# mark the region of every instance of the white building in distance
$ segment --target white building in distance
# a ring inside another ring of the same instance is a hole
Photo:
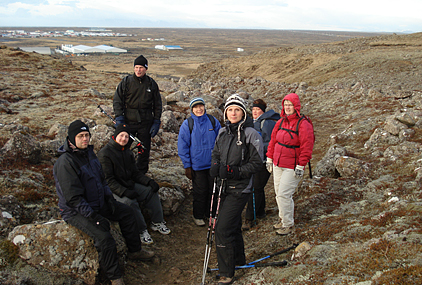
[[[62,43],[61,50],[62,50],[68,53],[75,54],[80,54],[101,53],[125,53],[128,51],[127,50],[114,47],[105,45],[100,45],[92,47],[91,46],[81,45],[74,46],[72,45],[63,45]]]
[[[177,45],[156,45],[155,48],[156,49],[168,51],[171,50],[183,50],[183,48]]]

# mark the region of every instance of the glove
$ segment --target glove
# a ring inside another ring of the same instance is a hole
[[[115,207],[114,203],[115,199],[114,198],[112,195],[105,195],[105,200],[107,204],[111,211],[111,214],[114,214],[115,212]]]
[[[131,199],[134,199],[140,195],[134,190],[128,188],[128,189],[125,190],[123,194],[123,196],[125,196]]]
[[[304,174],[304,166],[296,165],[295,172],[295,178],[302,178]]]
[[[240,178],[240,168],[237,166],[233,166],[227,165],[227,178],[237,180]]]
[[[119,116],[115,118],[115,127],[116,127],[120,124],[125,124],[125,120],[124,116]]]
[[[226,179],[228,178],[227,167],[226,165],[220,165],[219,170],[219,177],[222,179]]]
[[[148,185],[153,189],[151,190],[155,193],[158,192],[159,188],[160,188],[158,183],[156,182],[152,179],[148,182]]]
[[[186,168],[185,169],[185,175],[188,179],[192,180],[192,168],[190,167]]]
[[[220,176],[219,175],[220,164],[217,162],[213,163],[210,169],[210,176],[213,178],[218,177],[216,176]]]
[[[92,222],[99,228],[104,231],[110,231],[110,225],[109,221],[100,215],[94,212],[87,218]]]
[[[157,134],[159,130],[161,122],[160,120],[154,119],[153,125],[152,126],[150,130],[150,132],[151,138],[155,137]]]
[[[273,169],[273,160],[271,158],[267,158],[266,163],[266,168],[269,173],[272,173]]]

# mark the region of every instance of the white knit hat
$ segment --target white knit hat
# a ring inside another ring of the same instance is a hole
[[[225,105],[224,116],[225,119],[227,119],[226,114],[227,116],[227,110],[229,107],[234,105],[240,108],[241,108],[244,113],[243,119],[238,125],[237,130],[237,134],[238,138],[236,144],[238,145],[242,145],[240,130],[242,126],[246,119],[247,114],[246,109],[246,103],[242,97],[239,94],[235,93],[227,98]]]
[[[226,113],[229,106],[234,105],[235,105],[242,109],[244,113],[244,115],[245,117],[247,113],[246,110],[246,103],[242,97],[238,94],[236,93],[228,97],[225,104],[224,117],[226,120]]]

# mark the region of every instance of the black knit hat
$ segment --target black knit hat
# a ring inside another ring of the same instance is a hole
[[[134,62],[134,66],[139,65],[144,66],[147,70],[148,68],[148,62],[146,58],[142,55],[140,55],[140,56],[136,58]]]
[[[116,128],[114,134],[113,133],[113,137],[115,140],[117,136],[122,132],[127,132],[129,135],[129,129],[127,124],[119,124]]]
[[[76,120],[70,124],[68,130],[68,138],[71,143],[76,146],[75,139],[76,135],[77,135],[82,132],[86,131],[90,134],[89,129],[88,125],[87,125],[80,120]]]

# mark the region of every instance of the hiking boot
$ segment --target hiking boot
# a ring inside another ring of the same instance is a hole
[[[256,218],[259,219],[264,219],[266,217],[266,213],[265,213],[261,215],[257,215]]]
[[[218,285],[223,285],[232,284],[234,281],[234,277],[227,277],[224,276],[220,277],[220,279],[218,283]]]
[[[193,219],[194,223],[198,226],[205,226],[205,223],[203,219],[196,219],[194,216]]]
[[[274,224],[273,227],[275,229],[279,229],[283,228],[283,226],[282,219],[279,219],[278,223]]]
[[[123,278],[118,278],[120,279],[111,280],[111,285],[124,285],[124,283]]]
[[[243,231],[247,231],[252,228],[255,224],[253,220],[245,220],[243,224],[242,225],[242,229]]]
[[[153,251],[148,251],[144,249],[142,249],[136,252],[128,252],[127,257],[129,258],[127,259],[134,260],[147,261],[151,260],[154,256],[155,255]]]
[[[171,230],[167,228],[166,223],[166,222],[162,221],[164,222],[156,223],[152,222],[151,225],[151,229],[160,233],[164,235],[170,234]]]
[[[140,238],[142,243],[148,245],[148,244],[152,244],[153,242],[153,240],[147,230],[144,231],[140,234]]]
[[[294,230],[294,226],[289,226],[291,227],[282,227],[282,228],[277,230],[276,233],[276,234],[281,235],[287,235],[293,232]]]

